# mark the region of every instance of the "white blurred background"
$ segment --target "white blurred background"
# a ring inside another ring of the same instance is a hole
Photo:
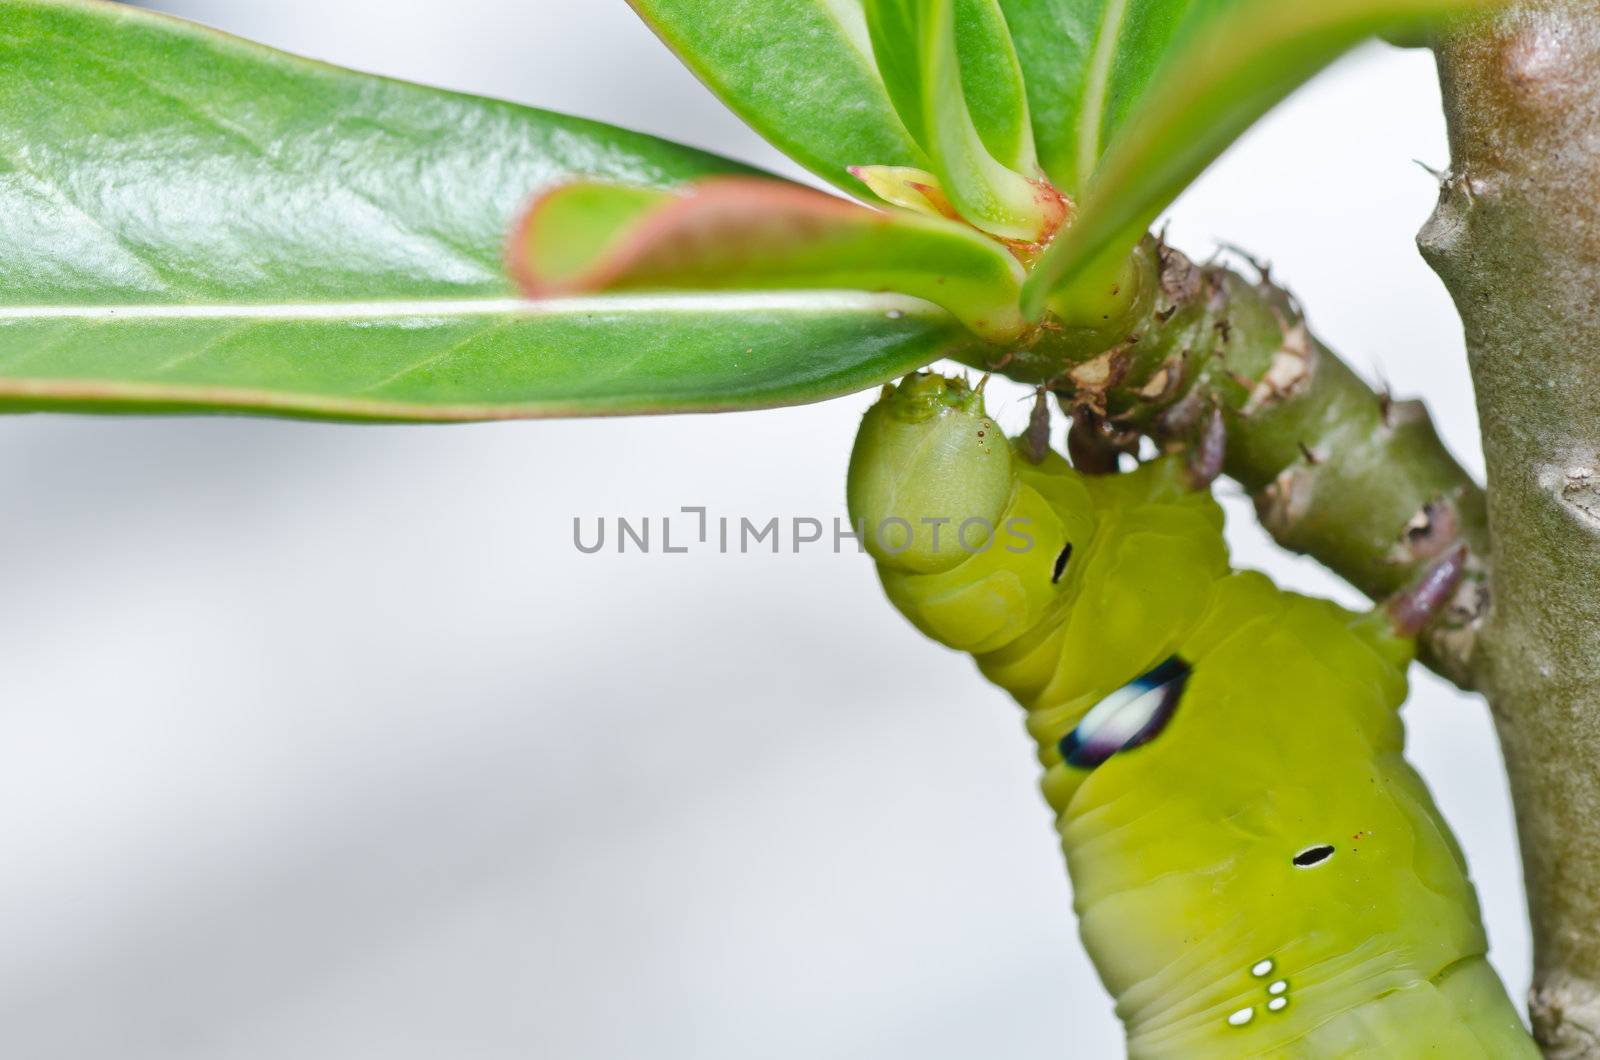
[[[1075,936],[1067,887],[1017,709],[959,657],[925,642],[884,603],[867,561],[852,554],[578,556],[571,543],[572,517],[659,515],[696,503],[733,516],[842,515],[843,471],[863,396],[805,408],[747,415],[441,427],[348,427],[240,419],[0,419],[0,941],[0,1056],[22,1060],[503,1060],[518,1059],[1117,1057],[1121,1035]],[[1403,395],[1425,394],[1454,450],[1479,468],[1474,412],[1452,307],[1411,244],[1435,194],[1415,159],[1440,166],[1447,157],[1429,56],[1372,47],[1329,71],[1237,146],[1172,211],[1172,240],[1203,258],[1220,238],[1269,256],[1335,349]],[[175,0],[153,6],[335,62],[619,122],[795,173],[680,68],[619,0]],[[1515,993],[1525,988],[1530,964],[1510,813],[1486,709],[1419,669],[1409,717],[1414,755],[1467,848],[1487,913],[1495,963]],[[1229,523],[1238,558],[1302,589],[1360,599],[1312,564],[1276,552],[1235,496]],[[1026,421],[1025,403],[998,409],[1013,430]]]

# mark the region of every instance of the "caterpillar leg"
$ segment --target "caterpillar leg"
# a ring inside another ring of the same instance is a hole
[[[1222,474],[1226,453],[1226,426],[1221,410],[1214,404],[1205,416],[1186,454],[1186,468],[1190,482],[1196,489],[1207,489]]]
[[[1464,545],[1451,551],[1431,566],[1416,583],[1392,597],[1384,605],[1396,632],[1403,636],[1416,636],[1451,598],[1464,573],[1468,554]]]
[[[1410,586],[1383,601],[1372,611],[1352,617],[1347,628],[1380,656],[1402,667],[1409,663],[1413,651],[1414,639],[1450,601],[1464,575],[1467,553],[1464,545],[1442,556]]]

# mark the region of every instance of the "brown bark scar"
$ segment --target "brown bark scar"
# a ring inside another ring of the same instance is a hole
[[[1306,466],[1293,466],[1283,471],[1254,497],[1259,520],[1275,537],[1285,534],[1302,520],[1311,507],[1314,493],[1314,475]]]
[[[1249,417],[1268,405],[1286,400],[1302,390],[1311,376],[1312,340],[1303,321],[1299,321],[1285,332],[1282,345],[1273,355],[1267,370],[1251,391],[1240,414]]]
[[[1600,470],[1584,466],[1576,466],[1565,469],[1559,492],[1559,499],[1564,506],[1593,528],[1600,529]]]
[[[1403,566],[1439,556],[1456,540],[1459,529],[1459,520],[1454,504],[1444,497],[1437,497],[1430,500],[1410,518],[1402,529],[1399,540],[1393,545],[1385,558],[1389,562]]]

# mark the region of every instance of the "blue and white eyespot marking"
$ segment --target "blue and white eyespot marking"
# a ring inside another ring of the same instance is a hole
[[[1129,682],[1106,697],[1087,712],[1076,727],[1063,738],[1059,746],[1063,758],[1069,765],[1091,770],[1119,752],[1132,749],[1150,741],[1170,723],[1191,672],[1191,666],[1174,654],[1153,669]]]

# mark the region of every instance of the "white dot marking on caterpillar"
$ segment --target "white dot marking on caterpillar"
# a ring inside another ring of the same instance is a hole
[[[1250,969],[1252,976],[1259,978],[1263,978],[1270,974],[1274,968],[1274,961],[1270,958],[1261,960]]]
[[[1227,1022],[1230,1026],[1239,1027],[1245,1026],[1253,1020],[1255,1014],[1255,1010],[1252,1006],[1237,1011],[1228,1016]]]
[[[1278,1012],[1283,1010],[1288,1004],[1288,998],[1280,996],[1272,999],[1267,1003],[1267,1008],[1273,1012]]]
[[[1285,993],[1288,987],[1287,980],[1279,980],[1272,983],[1268,986],[1268,993],[1275,996]]]

